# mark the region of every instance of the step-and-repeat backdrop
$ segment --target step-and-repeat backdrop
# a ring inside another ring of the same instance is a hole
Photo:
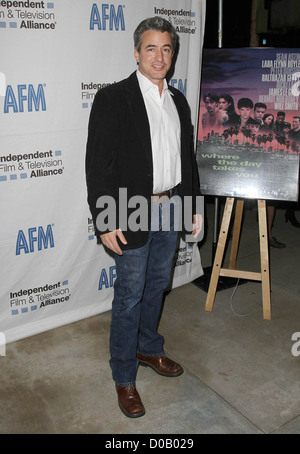
[[[116,272],[113,259],[95,239],[87,199],[85,176],[85,152],[90,109],[97,90],[123,79],[136,69],[133,51],[133,32],[139,22],[147,17],[158,15],[172,22],[180,36],[180,49],[175,71],[169,83],[184,93],[190,104],[195,131],[198,119],[201,61],[205,16],[205,0],[132,0],[97,2],[90,0],[18,1],[0,0],[0,202],[1,210],[0,235],[1,270],[0,281],[0,331],[9,342],[106,311],[110,309]],[[203,274],[197,245],[180,240],[172,287],[185,284]]]

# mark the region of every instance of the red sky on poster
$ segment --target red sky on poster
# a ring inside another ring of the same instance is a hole
[[[240,49],[204,49],[203,62],[199,119],[197,140],[202,140],[210,131],[204,129],[206,124],[203,118],[210,115],[203,100],[203,96],[208,93],[220,94],[228,94],[233,98],[236,115],[242,114],[238,107],[238,101],[242,98],[247,98],[253,102],[253,106],[257,103],[262,103],[266,105],[264,115],[268,114],[273,115],[275,123],[277,114],[280,110],[285,113],[285,122],[289,122],[293,130],[294,116],[300,115],[299,104],[300,80],[300,49],[256,48],[244,48]],[[222,133],[226,127],[226,114],[220,131],[213,131]],[[254,109],[251,109],[251,117],[254,118]]]

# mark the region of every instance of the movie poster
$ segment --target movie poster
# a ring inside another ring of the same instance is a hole
[[[294,201],[298,201],[298,185],[300,142],[300,114],[299,103],[300,81],[300,49],[250,48],[240,49],[204,49],[201,89],[201,95],[197,142],[197,161],[199,169],[202,195],[210,195],[262,199],[268,199]]]

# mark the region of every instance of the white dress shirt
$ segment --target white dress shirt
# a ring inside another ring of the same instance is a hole
[[[166,80],[164,80],[164,88],[160,97],[158,86],[154,84],[146,77],[137,70],[137,76],[147,111],[150,128],[152,149],[153,171],[153,194],[157,194],[172,188],[181,182],[181,158],[180,153],[181,141],[180,143],[181,133],[180,122],[177,110],[172,98],[173,94],[169,91]]]

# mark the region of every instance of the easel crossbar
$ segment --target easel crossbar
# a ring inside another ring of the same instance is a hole
[[[220,271],[220,276],[237,278],[251,280],[262,281],[262,277],[261,274],[262,273],[239,270],[234,270],[222,268]]]

